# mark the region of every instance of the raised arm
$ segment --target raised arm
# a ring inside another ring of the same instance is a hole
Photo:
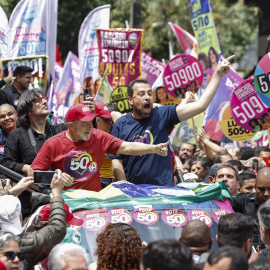
[[[132,155],[138,155],[153,154],[157,154],[163,156],[167,156],[168,149],[167,147],[169,143],[170,142],[165,143],[161,143],[157,145],[153,145],[136,142],[123,142],[117,152],[117,154]]]
[[[184,121],[197,115],[200,113],[204,112],[207,108],[212,100],[218,88],[220,81],[223,76],[229,72],[230,68],[230,62],[228,62],[236,56],[234,55],[233,55],[224,60],[217,68],[214,74],[213,75],[211,80],[198,102],[194,103],[184,104],[181,106],[177,106],[176,110],[178,117],[180,121]]]

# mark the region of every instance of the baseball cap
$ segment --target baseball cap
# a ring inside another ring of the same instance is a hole
[[[15,235],[22,233],[22,228],[20,220],[21,209],[21,205],[20,201],[17,197],[10,195],[3,195],[5,196],[0,196],[0,206],[1,204],[0,211],[0,227],[1,231],[10,232],[14,234]]]
[[[254,161],[258,161],[258,167],[261,168],[266,167],[266,164],[263,158],[259,157],[251,157],[253,158],[249,158],[248,160],[240,160],[241,164],[245,166],[246,167],[253,167],[254,163]]]
[[[187,173],[183,175],[184,181],[191,180],[197,180],[198,178],[198,176],[196,174],[192,173]]]
[[[95,105],[95,112],[97,115],[97,116],[105,118],[111,118],[111,114],[109,110],[106,106],[106,105],[100,102],[96,102]]]
[[[72,105],[68,110],[65,116],[66,121],[69,122],[73,121],[77,121],[77,120],[85,122],[91,121],[98,115],[96,114],[91,112],[91,111],[88,106],[83,103],[77,103],[79,104]]]
[[[81,226],[84,222],[83,220],[76,217],[73,214],[70,210],[68,205],[66,204],[63,206],[65,207],[66,217],[66,222],[73,225],[77,226]],[[39,215],[39,219],[43,221],[47,221],[49,220],[50,210],[51,204],[47,204],[41,209]]]

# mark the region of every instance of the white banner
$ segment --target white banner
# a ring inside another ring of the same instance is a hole
[[[8,57],[7,53],[8,51],[8,20],[5,13],[1,7],[0,5],[0,7],[0,43],[0,60]]]
[[[57,15],[58,0],[22,0],[16,6],[11,15],[9,22],[9,30],[8,57],[11,58],[34,55],[47,55],[49,58],[49,65],[50,75],[53,80],[54,76],[55,50],[56,49]]]
[[[110,5],[104,5],[92,10],[82,23],[79,34],[78,45],[79,56],[81,80],[81,87],[89,87],[94,88],[94,83],[98,77],[99,73],[98,71],[99,57],[99,52],[97,42],[96,33],[95,29],[97,28],[104,29],[108,29],[110,20]]]

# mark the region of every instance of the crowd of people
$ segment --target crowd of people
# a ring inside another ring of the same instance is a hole
[[[3,174],[0,183],[0,269],[47,269],[51,270],[78,269],[140,269],[144,270],[197,269],[219,269],[223,270],[236,269],[270,269],[270,170],[269,165],[270,147],[256,147],[223,148],[217,143],[212,141],[202,128],[197,133],[198,146],[188,143],[181,144],[178,149],[170,150],[168,136],[172,128],[177,124],[205,111],[215,94],[221,79],[230,69],[230,57],[216,67],[209,84],[198,102],[192,103],[194,95],[186,93],[186,97],[179,105],[155,106],[150,84],[144,79],[137,79],[128,85],[128,100],[134,111],[123,116],[114,104],[95,103],[92,97],[87,97],[86,101],[71,106],[65,116],[66,123],[53,125],[47,122],[47,118],[50,113],[45,95],[40,89],[29,89],[33,70],[23,66],[16,68],[0,86],[12,80],[13,84],[0,91],[0,144],[4,146],[1,153],[1,165],[8,169],[21,175],[21,181],[7,179]],[[121,223],[110,224],[97,236],[95,254],[97,262],[90,262],[88,251],[81,246],[82,236],[70,225],[81,226],[84,221],[74,216],[62,197],[62,190],[75,189],[99,191],[116,181],[125,180],[135,184],[148,184],[160,186],[175,186],[179,181],[179,171],[185,182],[199,182],[211,184],[223,182],[224,191],[232,198],[234,213],[220,216],[215,240],[209,228],[202,220],[190,220],[183,228],[179,239],[163,239],[146,244],[133,226]],[[39,186],[34,183],[33,174],[36,170],[45,171],[50,170],[55,171],[50,186]],[[215,56],[212,52],[213,64]]]

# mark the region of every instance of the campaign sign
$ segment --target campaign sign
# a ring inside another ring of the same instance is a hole
[[[231,109],[231,113],[236,123],[243,128],[250,131],[260,131],[269,127],[270,127],[270,124],[268,124],[269,118],[268,111],[269,107],[264,104],[260,99],[258,95],[254,86],[254,82],[252,79],[248,79],[243,82],[232,92],[230,100]]]
[[[122,223],[131,224],[131,223],[133,219],[131,214],[128,210],[121,208],[112,208],[108,213],[107,217],[107,221],[110,223]]]
[[[163,211],[161,215],[163,221],[168,225],[172,227],[181,227],[185,226],[187,222],[187,218],[186,216],[181,210],[172,208],[168,208]]]
[[[218,224],[220,217],[227,214],[231,214],[232,212],[228,210],[222,209],[218,209],[216,210],[212,213],[212,214],[214,221]]]
[[[189,211],[187,215],[189,221],[198,219],[199,220],[203,221],[208,227],[211,227],[213,223],[211,216],[207,213],[206,212],[199,209],[196,209]]]
[[[203,81],[204,74],[203,69],[199,61],[194,57],[190,55],[182,54],[175,57],[169,61],[165,68],[163,77],[163,81],[165,88],[171,96],[176,97],[178,96],[178,90],[186,92],[189,91],[197,92],[201,85]]]
[[[257,132],[253,131],[247,130],[238,125],[232,117],[230,110],[230,103],[228,102],[226,103],[225,103],[220,111],[219,118],[219,124],[222,131],[225,136],[230,139],[236,141],[246,141],[252,138],[256,133]]]
[[[127,87],[125,86],[121,86],[114,89],[114,90],[111,95],[110,100],[110,102],[116,104],[121,112],[122,113],[127,113],[132,111],[132,108],[128,101],[127,96]]]
[[[254,73],[254,80],[255,88],[260,98],[266,105],[270,106],[270,53],[268,53],[261,59],[257,65],[257,66]]]
[[[107,216],[107,210],[103,208],[101,209],[93,209],[86,211],[81,212],[83,213],[79,213],[82,215],[76,216],[84,220],[84,222],[82,226],[85,230],[94,232],[103,230],[107,225],[106,214]]]
[[[156,210],[151,206],[147,205],[148,206],[140,206],[136,207],[135,205],[135,208],[133,212],[133,217],[138,223],[146,225],[153,225],[159,220],[159,216]]]

